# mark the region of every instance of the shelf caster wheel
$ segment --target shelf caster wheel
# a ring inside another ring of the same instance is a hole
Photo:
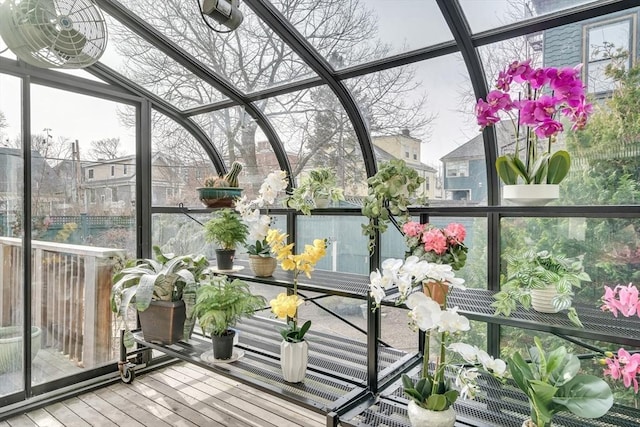
[[[131,384],[135,378],[135,374],[134,365],[128,362],[123,362],[125,363],[119,363],[120,376],[122,381],[126,384]]]

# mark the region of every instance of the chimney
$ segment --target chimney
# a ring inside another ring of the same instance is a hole
[[[402,135],[408,137],[410,137],[410,133],[409,129],[406,129],[406,128],[402,130]]]

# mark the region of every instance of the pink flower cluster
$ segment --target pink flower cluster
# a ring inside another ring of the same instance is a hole
[[[625,387],[628,388],[632,385],[635,393],[638,393],[639,387],[638,380],[638,376],[640,373],[640,353],[631,354],[621,347],[616,355],[607,351],[607,357],[603,362],[608,366],[604,370],[604,374],[611,376],[612,379],[617,380],[622,379]]]
[[[463,225],[456,223],[451,223],[443,229],[436,228],[428,224],[422,224],[411,221],[403,224],[403,233],[408,237],[413,238],[417,237],[424,246],[424,250],[427,252],[431,251],[438,255],[444,254],[449,248],[461,245],[466,237],[466,230]]]
[[[640,309],[639,292],[636,286],[630,284],[626,286],[618,285],[614,288],[611,288],[605,285],[605,292],[603,298],[603,304],[600,308],[604,311],[611,311],[616,318],[620,312],[626,318],[637,314],[640,318]]]
[[[562,123],[556,119],[558,110],[573,123],[572,130],[581,129],[586,125],[587,119],[592,110],[592,105],[586,101],[584,86],[580,78],[580,65],[574,68],[557,68],[553,67],[533,69],[530,65],[531,60],[513,62],[504,70],[500,72],[496,84],[497,90],[490,91],[485,100],[479,99],[476,106],[477,121],[481,128],[492,125],[500,121],[499,112],[504,111],[519,110],[519,124],[531,127],[538,138],[546,138],[556,135],[564,129]],[[528,85],[523,99],[513,101],[509,93],[513,82],[524,84]],[[547,84],[551,90],[550,95],[543,90]]]

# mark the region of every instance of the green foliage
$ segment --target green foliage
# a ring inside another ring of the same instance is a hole
[[[248,227],[241,219],[238,213],[229,208],[224,208],[214,213],[214,217],[204,224],[205,232],[205,239],[210,242],[214,242],[223,249],[235,249],[236,245],[245,243],[248,232]]]
[[[420,406],[426,409],[436,411],[443,411],[449,408],[457,399],[460,393],[456,390],[453,390],[447,382],[434,382],[433,376],[429,374],[415,382],[407,375],[403,373],[402,378],[403,389],[405,394],[416,402]],[[437,388],[433,385],[438,384]]]
[[[212,335],[221,336],[241,318],[250,316],[256,311],[264,307],[266,301],[264,297],[257,295],[253,295],[247,283],[238,279],[231,281],[225,276],[213,276],[208,284],[204,284],[198,289],[194,312],[198,319],[203,331]]]
[[[529,309],[531,305],[531,289],[542,289],[550,285],[554,285],[558,293],[552,302],[555,309],[560,310],[569,309],[569,319],[578,326],[582,326],[575,309],[571,308],[574,287],[578,289],[583,281],[591,281],[590,277],[584,270],[581,258],[568,258],[562,255],[555,255],[548,251],[540,251],[528,250],[524,252],[504,256],[508,266],[508,275],[505,282],[501,286],[501,291],[493,296],[497,300],[491,304],[496,310],[495,315],[501,314],[508,317],[516,308],[518,302],[525,308]]]
[[[164,254],[158,246],[153,246],[155,259],[133,259],[126,262],[123,269],[115,273],[112,280],[113,284],[110,299],[111,310],[123,321],[130,305],[134,303],[137,310],[144,311],[149,307],[151,301],[185,301],[187,312],[187,319],[185,327],[188,336],[193,325],[192,318],[193,308],[192,304],[194,295],[208,265],[208,260],[202,255],[191,255],[177,256],[173,254]],[[125,343],[129,348],[133,343],[133,338],[125,320]]]
[[[581,417],[590,418],[598,418],[605,414],[613,404],[613,398],[610,388],[604,380],[592,375],[577,374],[580,369],[580,360],[563,346],[557,348],[549,353],[545,353],[540,340],[536,336],[535,341],[536,345],[529,350],[530,363],[527,363],[521,354],[517,353],[511,358],[507,362],[512,377],[516,384],[528,397],[531,407],[531,418],[535,425],[539,427],[550,425],[553,415],[562,411],[568,411]]]
[[[254,244],[246,245],[247,253],[251,255],[259,256],[265,258],[271,257],[271,249],[270,245],[266,241],[265,239],[261,241],[257,240]]]
[[[425,179],[419,176],[416,170],[406,165],[405,161],[398,159],[394,159],[382,164],[376,174],[368,179],[368,194],[363,201],[362,214],[370,219],[368,224],[362,226],[364,235],[369,237],[369,250],[372,251],[375,244],[375,232],[383,233],[387,228],[392,216],[402,216],[405,222],[408,218],[408,206],[413,203],[423,203],[423,197],[416,198],[416,194]]]
[[[559,150],[552,154],[546,153],[539,154],[535,162],[530,162],[527,166],[516,154],[508,154],[498,157],[495,164],[497,172],[499,176],[506,185],[514,185],[518,183],[518,178],[522,178],[525,184],[559,184],[565,177],[568,173],[571,165],[569,153],[564,150]]]
[[[322,167],[311,170],[307,176],[302,179],[299,186],[295,188],[287,200],[287,206],[297,210],[308,216],[314,207],[309,198],[313,199],[318,197],[327,198],[335,202],[344,200],[343,189],[337,187],[337,178],[334,170],[327,167]]]
[[[228,173],[223,177],[228,183],[229,187],[239,187],[238,177],[243,168],[242,164],[236,161],[234,161]]]
[[[281,335],[285,341],[295,343],[304,341],[304,337],[307,332],[310,328],[312,323],[311,320],[308,320],[299,327],[297,326],[296,322],[292,321],[287,322],[287,327],[279,330]]]

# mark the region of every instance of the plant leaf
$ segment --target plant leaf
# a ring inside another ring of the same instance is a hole
[[[608,384],[603,380],[592,375],[578,374],[571,381],[560,387],[557,393],[557,397],[553,398],[553,402],[559,405],[566,407],[573,414],[588,418],[597,418],[603,416],[611,407],[613,403],[613,396]]]

